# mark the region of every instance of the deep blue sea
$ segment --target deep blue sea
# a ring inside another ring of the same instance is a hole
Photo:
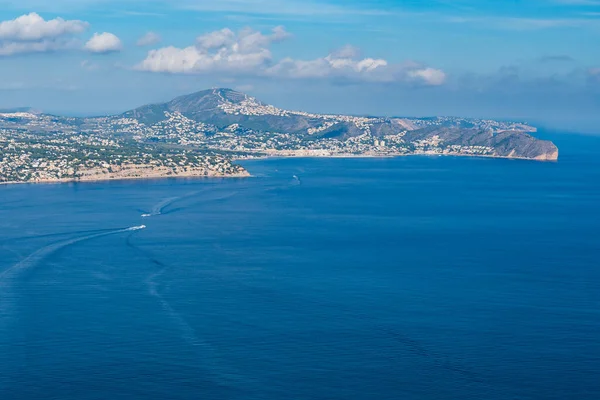
[[[451,157],[407,157],[384,159],[272,159],[245,163],[254,178],[221,180],[183,179],[97,183],[0,186],[0,400],[43,399],[78,400],[157,399],[479,399],[600,399],[600,138],[550,134],[562,150],[559,163]]]

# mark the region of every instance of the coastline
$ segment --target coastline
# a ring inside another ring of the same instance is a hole
[[[516,157],[511,156],[465,154],[431,153],[416,153],[402,154],[384,154],[380,155],[370,154],[348,154],[314,155],[301,154],[291,155],[263,155],[254,157],[242,158],[232,158],[232,161],[237,162],[274,159],[313,159],[320,158],[331,159],[386,158],[392,158],[413,156],[438,157],[459,157],[484,158],[528,161],[543,162],[557,162],[558,159]],[[233,174],[212,175],[188,174],[163,175],[127,176],[119,176],[115,177],[105,176],[92,177],[29,181],[14,181],[0,182],[0,186],[4,185],[25,184],[53,184],[76,183],[91,183],[117,181],[164,179],[175,178],[201,178],[205,179],[242,178],[250,178],[253,176],[247,171]]]
[[[315,158],[344,159],[367,158],[391,158],[415,156],[436,157],[434,156],[457,157],[486,158],[498,159],[515,160],[542,162],[558,162],[558,154],[556,159],[519,157],[511,156],[486,155],[474,154],[460,154],[438,153],[399,153],[397,154],[384,154],[380,155],[360,154],[336,154],[324,156],[322,155],[310,155],[306,154],[292,155],[264,155],[246,158],[233,158],[232,161],[239,162],[256,160],[277,159],[285,159],[302,158],[311,159]]]
[[[14,181],[0,182],[0,186],[4,185],[29,184],[33,185],[42,184],[54,184],[77,183],[85,184],[88,183],[111,182],[142,180],[160,180],[176,178],[188,178],[217,179],[240,178],[249,178],[253,176],[246,172],[245,173],[241,173],[222,175],[204,175],[182,174],[166,176],[162,175],[134,176],[136,177],[108,177],[86,178],[82,179],[78,178],[70,178],[51,180],[25,181]]]

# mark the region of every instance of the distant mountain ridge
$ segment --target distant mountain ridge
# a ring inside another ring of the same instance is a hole
[[[303,141],[313,141],[332,139],[344,141],[366,135],[377,139],[390,138],[401,135],[403,141],[411,143],[422,141],[441,142],[447,146],[481,146],[495,149],[489,155],[501,157],[553,160],[558,159],[558,149],[550,142],[539,140],[530,135],[537,130],[525,124],[463,118],[403,118],[369,117],[323,114],[319,114],[281,109],[264,103],[249,95],[229,89],[220,88],[202,91],[178,97],[166,103],[147,105],[124,113],[120,117],[133,119],[147,126],[153,126],[168,120],[173,113],[179,114],[191,121],[211,126],[216,131],[227,129],[233,125],[239,130],[258,132],[273,132],[293,135]]]
[[[310,113],[283,109],[265,103],[249,95],[234,90],[221,88],[202,91],[178,97],[168,102],[143,106],[119,115],[89,118],[64,117],[26,112],[0,113],[0,128],[38,134],[94,135],[108,140],[117,139],[139,144],[164,145],[170,148],[186,149],[238,159],[271,156],[396,156],[414,154],[498,157],[543,160],[558,160],[559,150],[552,142],[537,139],[532,135],[537,129],[527,124],[478,119],[450,117],[416,118],[399,118]]]

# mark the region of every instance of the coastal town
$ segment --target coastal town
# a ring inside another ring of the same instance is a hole
[[[419,118],[389,118],[311,113],[285,110],[262,103],[252,97],[233,91],[223,89],[196,93],[161,105],[150,105],[116,116],[81,118],[56,116],[24,110],[0,112],[0,183],[17,182],[52,182],[188,176],[201,177],[234,176],[241,177],[250,175],[236,160],[269,157],[385,157],[411,155],[446,155],[517,158],[540,160],[556,160],[559,152],[552,143],[538,140],[530,135],[535,129],[527,124],[451,117]]]
[[[121,141],[88,134],[72,134],[40,135],[0,129],[0,183],[33,182],[57,182],[170,177],[178,176],[195,177],[248,176],[247,172],[239,165],[235,165],[227,158],[222,155],[127,141]]]

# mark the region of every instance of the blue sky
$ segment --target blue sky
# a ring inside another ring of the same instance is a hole
[[[212,87],[230,87],[239,89],[279,106],[321,112],[393,115],[454,115],[528,120],[550,127],[600,133],[600,0],[405,0],[324,1],[304,0],[183,0],[177,1],[155,0],[0,0],[0,107],[32,106],[50,112],[77,114],[117,113],[148,102],[164,101],[181,94]]]

